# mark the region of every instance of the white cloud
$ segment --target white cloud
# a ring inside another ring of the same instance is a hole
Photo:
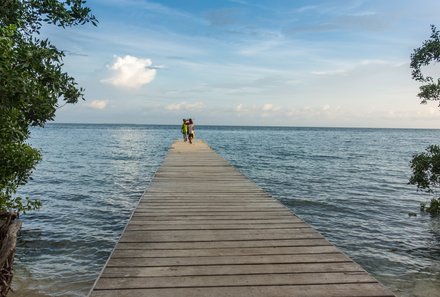
[[[116,56],[113,64],[108,67],[112,73],[111,77],[103,80],[100,82],[109,83],[117,87],[130,88],[138,88],[142,86],[151,82],[155,78],[156,74],[156,69],[152,69],[152,61],[149,59],[144,59],[135,57],[133,56],[127,55],[123,57]]]
[[[101,110],[106,108],[108,105],[108,101],[106,100],[94,100],[89,103],[88,104],[89,107],[93,109]]]
[[[280,108],[270,103],[266,103],[268,104],[264,104],[262,108],[262,111],[267,112],[274,112],[279,110]]]
[[[397,66],[401,64],[402,63],[398,63],[390,61],[383,60],[377,59],[364,59],[366,60],[361,60],[359,63],[359,65],[363,66],[374,65],[392,65]]]
[[[274,113],[278,113],[282,110],[281,109],[280,107],[270,103],[267,103],[261,106],[254,105],[248,106],[245,105],[241,103],[237,105],[236,105],[234,109],[234,111],[238,114],[247,115],[260,116],[264,116],[273,115]]]
[[[440,119],[440,111],[438,107],[433,105],[430,106],[422,105],[416,109],[412,110],[390,110],[387,112],[383,112],[382,117],[392,119],[401,119],[409,121],[417,120],[436,119]]]
[[[325,111],[331,110],[329,109],[331,108],[330,105],[324,105],[323,107],[322,105],[322,110]]]
[[[235,111],[237,112],[241,112],[245,111],[244,106],[243,108],[243,104],[239,104],[235,107]]]
[[[344,62],[343,61],[344,65],[340,65],[338,69],[323,70],[319,70],[311,71],[311,74],[318,76],[327,76],[340,75],[344,75],[362,68],[364,69],[367,67],[383,67],[390,68],[394,67],[399,67],[409,64],[405,61],[397,61],[374,59],[364,59],[366,60],[361,60],[349,63],[350,62]],[[336,63],[338,62],[333,62]]]
[[[175,103],[169,104],[165,106],[165,109],[171,111],[200,111],[204,108],[204,104],[202,102],[188,103],[184,101],[185,102]]]

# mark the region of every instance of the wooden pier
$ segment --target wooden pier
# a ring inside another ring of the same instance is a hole
[[[174,143],[139,204],[106,265],[90,293],[91,297],[115,296],[182,297],[227,297],[364,296],[395,296],[385,288],[359,266],[332,245],[320,234],[293,214],[289,209],[271,197],[212,150],[202,141],[190,144],[179,141]]]

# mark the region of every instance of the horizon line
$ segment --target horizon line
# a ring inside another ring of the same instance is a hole
[[[219,127],[235,127],[266,128],[316,128],[339,129],[390,129],[423,130],[440,130],[440,128],[414,127],[380,127],[358,126],[304,126],[270,125],[243,125],[211,124],[198,124],[195,126]],[[147,123],[91,123],[83,122],[85,123],[65,122],[49,122],[45,125],[57,124],[62,125],[120,125],[143,126],[180,126],[180,123],[167,124]]]

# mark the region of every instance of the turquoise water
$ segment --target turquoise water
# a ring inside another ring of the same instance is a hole
[[[437,296],[440,289],[440,221],[418,212],[420,202],[430,198],[406,184],[410,173],[408,164],[412,154],[423,150],[427,145],[437,143],[440,136],[440,130],[376,129],[216,127],[201,127],[197,128],[197,137],[204,139],[215,150],[274,197],[280,200],[302,218],[322,233],[332,242],[400,296]],[[82,125],[52,124],[43,129],[33,129],[31,143],[42,151],[44,158],[33,174],[33,179],[20,191],[43,201],[43,208],[22,217],[24,224],[18,243],[14,284],[16,291],[12,296],[86,296],[115,244],[132,211],[164,157],[171,142],[180,137],[179,126],[103,125]],[[415,212],[418,216],[408,216],[409,212]]]

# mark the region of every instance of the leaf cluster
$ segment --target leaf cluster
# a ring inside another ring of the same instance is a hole
[[[432,198],[429,203],[421,203],[421,210],[429,213],[434,216],[436,216],[440,215],[440,198]]]
[[[91,14],[90,8],[85,6],[86,1],[80,0],[66,0],[62,1],[56,0],[3,0],[0,4],[0,25],[7,26],[12,24],[17,25],[23,35],[30,37],[35,33],[39,34],[39,31],[44,23],[57,25],[63,28],[83,24],[90,22],[96,26],[98,21],[95,16]]]
[[[427,103],[427,100],[431,100],[436,101],[440,100],[440,78],[435,79],[430,76],[425,76],[422,71],[422,67],[430,64],[434,62],[440,62],[440,31],[433,25],[431,25],[431,30],[432,32],[430,37],[428,40],[424,41],[421,47],[415,49],[411,55],[411,59],[410,66],[412,69],[412,78],[424,84],[420,87],[420,91],[417,96],[421,99],[421,103]]]
[[[59,99],[67,103],[74,103],[83,98],[83,89],[78,87],[74,79],[62,70],[64,53],[59,50],[46,39],[42,40],[38,38],[40,30],[45,23],[63,27],[72,26],[91,22],[96,25],[96,18],[90,14],[90,9],[84,6],[86,1],[76,0],[1,0],[0,5],[0,157],[0,210],[14,210],[20,212],[37,208],[41,205],[38,201],[16,197],[17,188],[27,182],[36,164],[41,158],[40,153],[25,142],[29,136],[29,126],[43,126],[46,122],[54,119]]]
[[[438,194],[438,189],[440,186],[440,146],[436,145],[430,145],[425,150],[425,152],[413,155],[410,165],[412,172],[412,174],[409,180],[409,184],[416,185],[418,190],[425,191],[423,192]],[[440,213],[440,202],[439,198],[433,198],[428,206],[426,204],[422,204],[422,209],[434,214],[436,213]]]

